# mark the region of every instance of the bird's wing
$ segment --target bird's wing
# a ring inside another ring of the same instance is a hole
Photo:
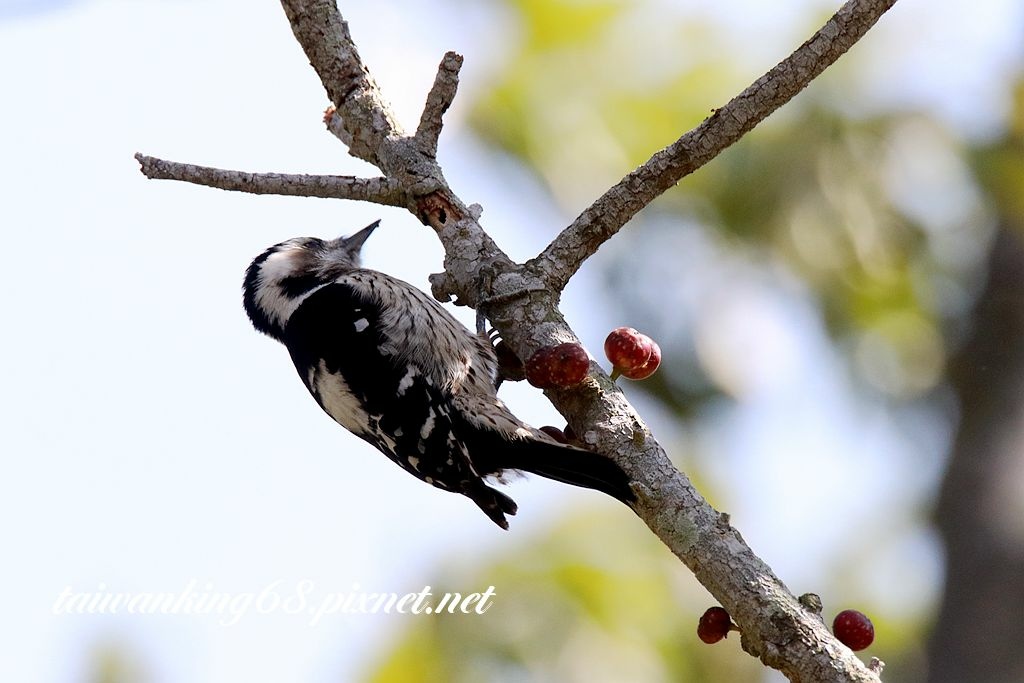
[[[382,311],[378,305],[356,289],[346,284],[334,283],[320,289],[305,300],[292,315],[286,328],[284,340],[298,372],[312,395],[329,415],[352,432],[371,443],[417,477],[441,488],[461,491],[465,481],[478,477],[453,426],[451,398],[415,362],[378,351],[385,341],[381,325]]]

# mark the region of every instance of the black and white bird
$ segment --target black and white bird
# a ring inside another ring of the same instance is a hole
[[[517,419],[496,395],[497,358],[489,340],[468,330],[432,298],[406,282],[360,266],[359,251],[379,221],[350,237],[336,239],[294,238],[271,247],[255,259],[246,272],[243,290],[244,308],[256,329],[285,344],[305,386],[323,410],[342,426],[380,450],[403,469],[431,485],[469,497],[500,527],[509,528],[505,515],[515,514],[517,506],[511,498],[485,484],[485,477],[498,477],[509,471],[525,471],[570,484],[599,490],[627,503],[634,499],[626,473],[608,457],[559,443]]]

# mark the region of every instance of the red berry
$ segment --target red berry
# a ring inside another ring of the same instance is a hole
[[[540,349],[534,353],[526,363],[526,376],[530,384],[542,389],[559,387],[560,388],[570,387],[580,383],[588,374],[590,361],[586,351],[578,343],[565,343]]]
[[[649,360],[652,351],[650,338],[629,327],[620,327],[613,330],[606,339],[604,345],[605,354],[615,369],[622,371],[641,367]]]
[[[706,610],[699,620],[697,631],[699,638],[704,642],[708,644],[713,644],[727,637],[728,633],[732,628],[731,620],[727,611],[723,607],[715,606]]]
[[[564,432],[559,428],[552,426],[543,426],[538,429],[559,443],[567,444],[568,440]]]
[[[651,348],[651,354],[647,361],[642,365],[636,368],[630,369],[622,369],[621,374],[629,379],[638,380],[645,379],[653,374],[657,370],[660,365],[661,359],[661,350],[658,344],[648,338]]]
[[[874,631],[873,624],[867,616],[856,610],[844,610],[837,615],[833,622],[833,632],[838,640],[854,651],[860,651],[870,646],[874,638]]]

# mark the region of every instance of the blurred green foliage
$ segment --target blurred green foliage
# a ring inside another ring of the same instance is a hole
[[[153,678],[143,665],[141,656],[125,643],[117,642],[98,645],[92,653],[91,669],[88,671],[86,679],[90,683],[145,683]]]
[[[562,681],[567,683],[605,681],[755,680],[762,667],[748,656],[737,657],[738,639],[735,635],[715,647],[704,646],[695,636],[698,616],[712,601],[696,582],[680,573],[678,561],[634,520],[615,513],[568,520],[524,546],[515,547],[486,567],[446,567],[440,573],[439,591],[452,591],[484,581],[498,588],[492,608],[483,615],[438,615],[417,618],[408,635],[366,679],[375,683],[401,683],[507,681]]]
[[[668,193],[606,248],[623,255],[617,267],[628,268],[640,241],[658,239],[647,230],[645,217],[659,210],[706,232],[726,248],[753,251],[752,260],[769,261],[795,274],[820,299],[827,323],[854,362],[853,367],[872,389],[903,399],[918,397],[938,385],[947,355],[946,324],[963,313],[971,298],[971,278],[978,269],[985,249],[961,249],[964,242],[985,244],[991,231],[957,138],[931,119],[902,111],[856,120],[847,116],[841,70],[826,74],[829,86],[812,87],[740,142]],[[714,43],[723,33],[703,21],[692,23],[684,17],[657,24],[654,3],[586,3],[563,0],[555,3],[515,2],[523,37],[491,88],[476,105],[471,121],[480,136],[523,160],[544,181],[555,201],[569,213],[580,210],[625,173],[683,133],[747,84],[753,75],[740,76],[735,54]],[[686,268],[677,268],[673,279],[660,278],[658,289],[687,287]],[[667,400],[673,392],[652,382],[645,387]],[[624,291],[623,301],[638,301],[634,291]],[[949,188],[943,178],[954,178],[959,187]],[[662,315],[652,311],[654,327]]]
[[[1013,91],[1013,109],[1008,131],[1005,136],[976,150],[973,156],[973,166],[986,191],[999,208],[1000,218],[1019,234],[1024,234],[1024,80],[1017,83]]]
[[[711,681],[761,681],[765,670],[758,661],[741,652],[738,633],[710,647],[696,637],[697,620],[706,608],[716,603],[665,547],[635,520],[616,512],[612,514],[596,513],[565,520],[535,538],[513,546],[483,565],[468,561],[439,568],[435,594],[489,584],[497,588],[492,608],[482,615],[431,615],[412,618],[405,636],[378,661],[363,680],[372,683],[478,683],[486,681],[556,681],[564,683]],[[891,672],[904,668],[903,660],[920,656],[916,627],[906,621],[892,622],[873,614],[878,641],[885,644],[871,651],[889,661]]]

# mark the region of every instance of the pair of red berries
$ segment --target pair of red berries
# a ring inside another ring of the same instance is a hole
[[[553,346],[541,348],[532,355],[525,365],[525,377],[532,385],[542,389],[571,387],[582,382],[589,372],[590,359],[583,347],[575,343],[564,343]],[[612,331],[605,340],[604,347],[606,355],[613,366],[611,376],[614,381],[620,375],[635,380],[645,379],[656,371],[661,361],[661,351],[659,346],[647,336],[630,327],[620,327]]]
[[[837,615],[833,622],[833,632],[837,639],[852,650],[857,651],[865,649],[873,642],[874,636],[873,624],[867,616],[856,610],[844,610]],[[709,644],[717,642],[725,638],[730,630],[739,630],[732,624],[729,614],[724,608],[715,606],[706,610],[699,620],[697,632],[700,639],[704,642]]]

